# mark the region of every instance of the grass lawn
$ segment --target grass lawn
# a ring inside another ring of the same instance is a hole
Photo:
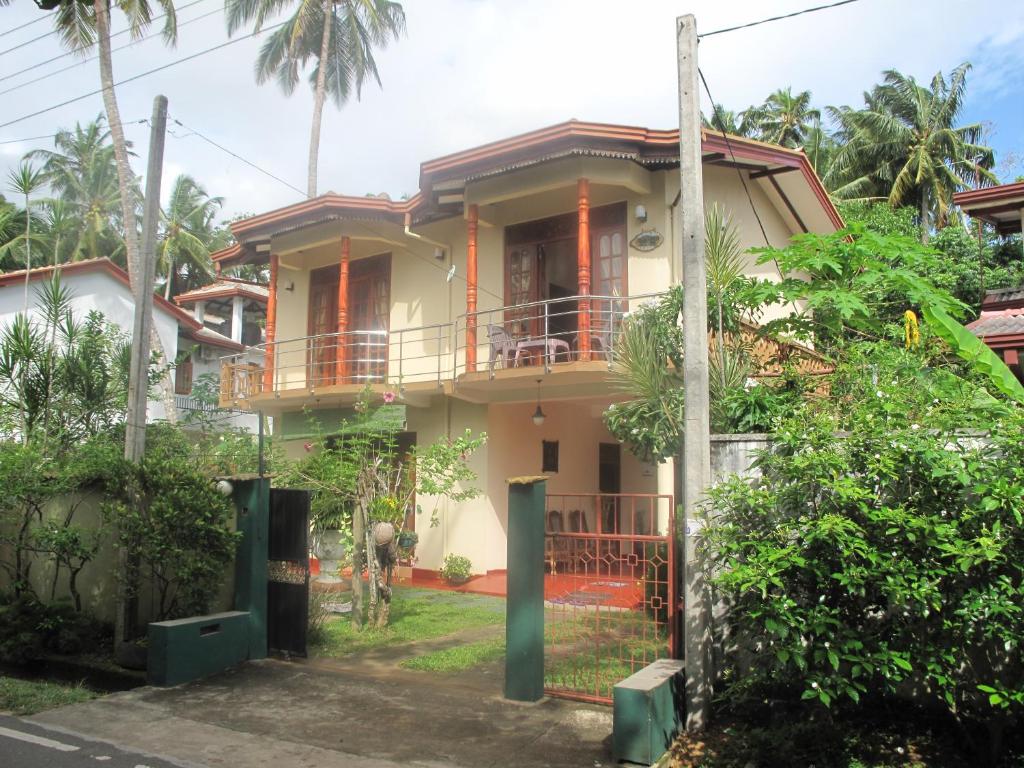
[[[338,657],[378,648],[392,647],[415,641],[442,637],[478,627],[503,624],[505,620],[505,599],[454,592],[397,587],[394,591],[389,626],[381,631],[366,629],[360,632],[353,631],[347,616],[331,620],[324,628],[322,635],[309,645],[312,655]]]
[[[71,704],[83,702],[94,698],[99,695],[81,685],[70,685],[39,681],[32,681],[0,676],[0,711],[20,716],[29,715],[39,712]]]
[[[480,641],[421,655],[401,662],[400,667],[420,671],[448,673],[466,670],[483,664],[501,660],[505,654],[505,638],[496,638],[490,640]]]

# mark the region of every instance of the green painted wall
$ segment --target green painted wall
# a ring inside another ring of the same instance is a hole
[[[368,422],[358,415],[353,408],[318,409],[306,412],[300,411],[283,413],[276,421],[279,427],[278,438],[285,440],[308,439],[320,434],[333,436],[345,434],[355,430],[350,423],[358,420],[360,430],[371,427],[396,431],[404,431],[406,422],[406,406],[398,404],[390,404],[374,409],[372,419]]]

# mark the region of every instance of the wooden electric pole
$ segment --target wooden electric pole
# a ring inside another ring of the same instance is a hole
[[[702,731],[709,717],[711,692],[710,601],[696,545],[703,526],[703,505],[710,482],[710,450],[707,291],[701,140],[696,21],[692,14],[677,18],[677,46],[679,81],[681,220],[683,287],[684,434],[683,438],[684,574],[684,637],[686,726],[689,731]]]
[[[133,287],[134,317],[125,432],[125,458],[132,463],[141,463],[145,448],[147,407],[149,388],[150,339],[153,328],[153,290],[155,278],[156,237],[160,211],[160,195],[168,99],[160,94],[155,98],[152,116],[142,227],[141,268]],[[115,656],[122,664],[132,657],[130,646],[134,633],[136,617],[134,586],[138,564],[121,548],[118,555],[119,589],[116,606],[115,633]],[[133,482],[129,492],[133,506],[141,502]]]

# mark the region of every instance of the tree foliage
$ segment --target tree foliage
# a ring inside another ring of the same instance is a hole
[[[771,448],[758,456],[756,481],[734,478],[712,490],[713,522],[704,541],[716,591],[729,607],[727,624],[719,629],[727,647],[729,692],[732,697],[764,696],[811,700],[834,708],[881,696],[913,695],[946,708],[961,722],[1002,723],[1006,714],[1019,716],[1024,699],[1024,666],[1019,639],[1024,631],[1024,536],[1023,410],[991,396],[970,373],[960,377],[925,347],[909,351],[884,343],[858,345],[836,372],[832,401],[807,404],[781,423]]]

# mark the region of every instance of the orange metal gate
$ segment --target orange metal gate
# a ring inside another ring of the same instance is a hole
[[[674,528],[674,504],[672,495],[638,494],[552,494],[547,496],[545,603],[545,692],[549,695],[610,704],[613,685],[657,659],[672,657],[676,646],[676,562],[672,532]]]

